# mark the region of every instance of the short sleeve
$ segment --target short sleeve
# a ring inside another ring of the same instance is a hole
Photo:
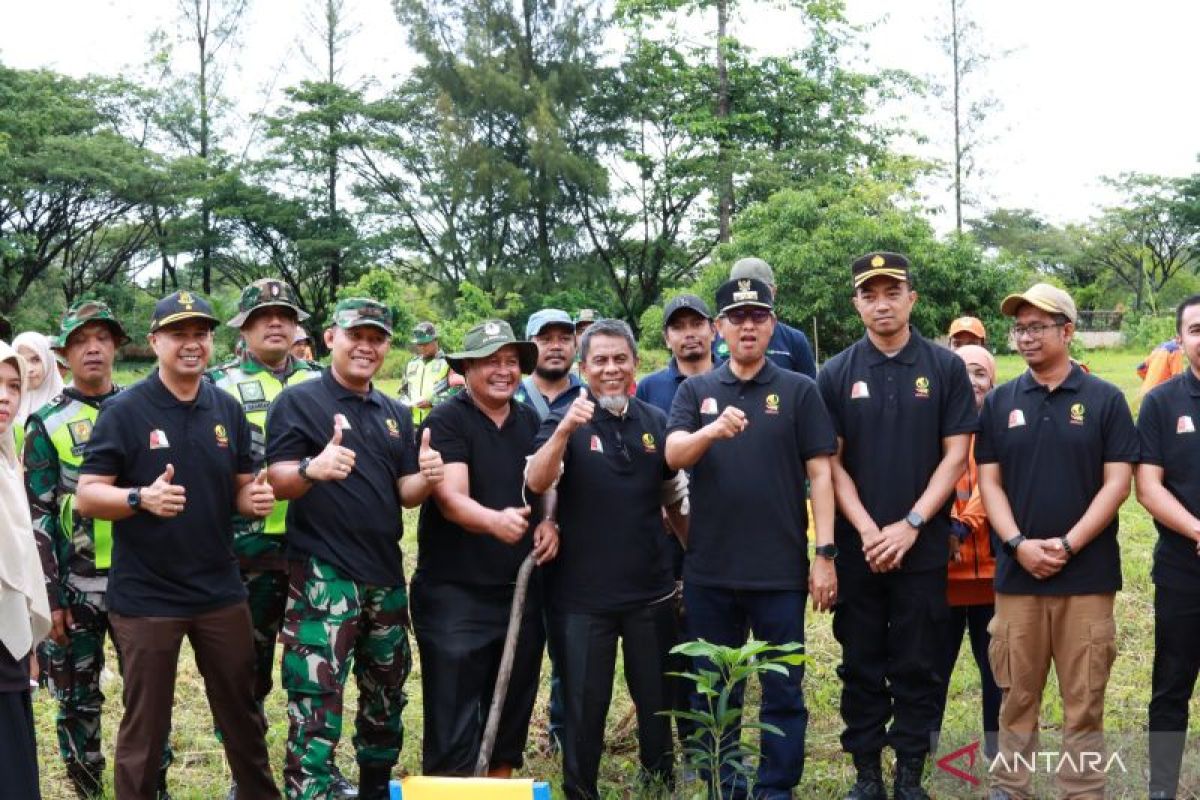
[[[977,464],[996,463],[1000,460],[996,450],[994,418],[998,411],[996,407],[1002,388],[991,391],[986,397],[979,419],[979,429],[975,439],[974,455]]]
[[[693,378],[689,378],[681,384],[673,400],[668,420],[666,433],[668,436],[675,431],[684,431],[691,434],[700,428],[700,421],[699,408],[696,397]]]
[[[119,408],[102,406],[84,452],[84,459],[80,469],[81,474],[112,476],[119,476],[123,474],[126,459],[121,434],[122,427]]]
[[[426,418],[424,425],[431,433],[431,446],[440,453],[444,463],[467,463],[469,458],[469,442],[464,428],[458,400],[436,405],[433,410]]]
[[[1120,391],[1113,387],[1111,393],[1105,418],[1104,439],[1104,463],[1121,462],[1135,464],[1139,459],[1140,443],[1138,433],[1133,421],[1129,407]]]
[[[839,416],[840,408],[837,389],[837,376],[827,363],[825,369],[820,372],[817,377],[817,386],[822,403],[836,436],[844,437],[844,427]]]
[[[975,432],[978,428],[979,420],[975,405],[974,393],[970,384],[966,363],[956,356],[951,356],[955,363],[948,366],[946,370],[945,393],[940,425],[940,436],[944,438],[950,436]]]
[[[797,447],[802,460],[806,461],[817,456],[835,454],[837,449],[837,442],[830,416],[813,380],[804,380],[797,390],[795,416]]]
[[[313,448],[313,444],[303,430],[302,420],[298,415],[296,390],[285,389],[270,406],[266,420],[267,436],[266,459],[268,463],[277,463],[301,460],[316,453]]]
[[[1143,399],[1137,423],[1137,427],[1139,435],[1139,462],[1161,466],[1165,466],[1162,442],[1161,405],[1156,392],[1152,392]]]

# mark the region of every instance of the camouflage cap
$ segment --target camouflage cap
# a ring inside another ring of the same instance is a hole
[[[459,352],[447,355],[446,360],[454,370],[460,374],[465,374],[465,360],[483,358],[491,355],[503,347],[509,345],[516,345],[518,352],[521,371],[526,374],[531,373],[536,365],[538,354],[537,346],[534,342],[516,339],[511,326],[504,320],[487,320],[472,327],[464,336],[463,349]]]
[[[69,308],[61,320],[59,333],[52,346],[57,349],[65,348],[72,333],[89,322],[102,322],[110,326],[118,347],[128,342],[130,339],[108,305],[101,301],[85,299],[78,301]]]
[[[242,291],[238,306],[238,313],[226,323],[229,327],[241,328],[253,312],[261,308],[276,306],[292,309],[297,314],[297,321],[303,322],[310,316],[300,308],[299,303],[291,287],[280,279],[274,278],[264,278],[254,281]]]
[[[417,324],[413,329],[410,338],[409,343],[415,345],[431,343],[438,338],[436,328],[432,322],[424,321]]]
[[[337,303],[332,316],[332,324],[343,329],[349,329],[365,325],[370,325],[378,327],[386,332],[389,336],[393,334],[393,316],[391,310],[385,305],[373,299],[357,297],[342,300]]]

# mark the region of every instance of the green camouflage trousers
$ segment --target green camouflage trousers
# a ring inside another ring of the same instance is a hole
[[[64,647],[49,640],[45,642],[47,686],[58,703],[56,726],[60,754],[66,764],[76,764],[95,774],[103,770],[105,761],[101,748],[101,710],[105,699],[101,689],[101,677],[105,664],[105,638],[110,632],[109,620],[105,594],[101,592],[84,592],[67,585],[63,590],[66,609],[70,610],[72,625],[68,631],[69,641]],[[164,772],[173,759],[169,746],[164,750],[162,766]],[[118,651],[118,669],[120,669],[120,656]]]
[[[329,795],[332,755],[342,732],[343,690],[352,671],[356,679],[359,695],[353,742],[359,765],[391,767],[397,763],[403,738],[401,713],[406,701],[403,687],[411,669],[411,656],[407,633],[407,596],[404,585],[387,587],[367,586],[341,576],[334,567],[313,557],[291,566],[281,638],[284,645],[281,678],[288,695],[289,730],[284,771],[286,798],[323,799]]]
[[[255,655],[255,698],[261,711],[265,714],[265,700],[272,687],[272,677],[275,660],[275,648],[282,622],[287,597],[288,575],[285,571],[276,570],[244,571],[241,575],[248,594],[247,598],[252,620]],[[219,727],[215,731],[218,741],[222,740]]]

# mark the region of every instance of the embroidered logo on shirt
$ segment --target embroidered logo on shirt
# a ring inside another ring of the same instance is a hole
[[[590,451],[602,453],[604,452],[601,440],[598,435],[592,435],[590,439]]]
[[[1195,431],[1195,427],[1191,416],[1186,415],[1178,417],[1176,429],[1177,434],[1194,433]]]
[[[388,432],[388,434],[394,438],[399,438],[400,434],[398,422],[392,418],[387,418],[385,422]]]
[[[221,424],[215,424],[214,431],[216,440],[218,447],[228,448],[228,438],[226,428]]]
[[[868,399],[870,395],[868,384],[864,381],[861,380],[853,383],[850,395],[851,399]]]
[[[766,395],[765,402],[765,413],[770,414],[778,414],[780,406],[780,398],[778,394],[773,393]]]
[[[645,432],[641,438],[644,449],[648,453],[656,452],[657,449],[655,439],[651,433]]]
[[[149,439],[149,449],[165,449],[170,447],[167,436],[164,431],[157,429],[151,431]]]
[[[1013,409],[1010,413],[1008,419],[1008,429],[1027,425],[1022,409]]]
[[[343,431],[352,429],[352,427],[345,415],[341,413],[336,413],[334,416],[335,425],[338,429]]]
[[[917,398],[928,398],[930,394],[930,382],[928,378],[924,376],[920,376],[915,379],[914,386],[914,393]]]
[[[719,409],[717,401],[714,397],[708,397],[701,402],[700,409],[700,414],[719,414]]]
[[[1084,425],[1085,415],[1085,406],[1081,403],[1074,403],[1070,409],[1070,420],[1071,424],[1080,425]]]

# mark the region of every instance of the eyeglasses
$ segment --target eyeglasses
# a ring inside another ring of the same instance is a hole
[[[1064,323],[1055,323],[1047,324],[1035,323],[1028,325],[1014,325],[1011,329],[1011,334],[1014,339],[1019,339],[1027,334],[1032,338],[1041,338],[1047,330],[1054,328],[1063,327]]]
[[[750,308],[737,308],[726,311],[723,315],[729,322],[735,325],[739,325],[744,324],[748,318],[755,324],[764,324],[770,318],[771,314],[770,309],[755,307]]]

